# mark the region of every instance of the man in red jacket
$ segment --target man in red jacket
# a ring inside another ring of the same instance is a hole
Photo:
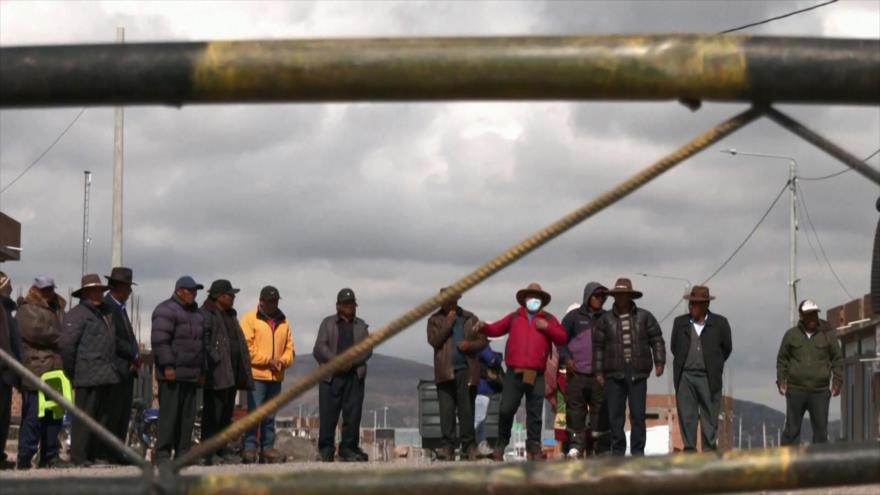
[[[553,315],[543,310],[551,300],[550,294],[544,291],[538,283],[531,283],[528,287],[517,292],[516,297],[520,307],[502,319],[492,323],[478,322],[476,330],[490,337],[508,336],[505,356],[507,371],[503,381],[502,401],[500,406],[498,439],[493,455],[493,460],[502,461],[504,450],[509,442],[514,417],[524,395],[526,396],[527,427],[526,451],[529,460],[541,460],[542,417],[544,396],[544,372],[552,344],[563,345],[568,341],[566,331]]]

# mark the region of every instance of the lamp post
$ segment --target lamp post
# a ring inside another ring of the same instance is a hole
[[[732,148],[727,150],[720,150],[720,152],[729,154],[733,156],[745,156],[788,161],[789,167],[789,177],[790,223],[789,242],[790,246],[789,259],[789,310],[790,326],[794,326],[798,322],[797,305],[797,296],[796,285],[799,280],[797,276],[796,258],[797,254],[797,232],[798,228],[797,217],[797,198],[796,181],[797,161],[793,157],[781,155],[742,152]]]

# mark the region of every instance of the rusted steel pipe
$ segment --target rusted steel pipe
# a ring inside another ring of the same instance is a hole
[[[613,35],[542,37],[400,38],[163,43],[7,47],[0,49],[0,108],[54,106],[268,102],[466,100],[698,100],[848,104],[879,104],[880,96],[880,40],[677,34],[673,35]]]
[[[311,495],[386,495],[390,493],[417,493],[421,495],[481,495],[487,493],[561,495],[603,494],[610,495],[670,495],[724,493],[874,484],[880,483],[880,446],[876,443],[838,444],[728,452],[723,454],[680,454],[658,457],[631,458],[627,460],[610,458],[551,462],[494,464],[471,464],[449,467],[408,469],[382,467],[344,472],[324,469],[285,473],[282,465],[277,472],[252,474],[230,473],[226,467],[217,474],[172,476],[169,472],[154,485],[141,478],[94,477],[24,479],[20,478],[4,479],[1,486],[4,495],[27,495],[38,493],[72,495],[160,493],[170,495],[241,494],[277,495],[284,494]]]

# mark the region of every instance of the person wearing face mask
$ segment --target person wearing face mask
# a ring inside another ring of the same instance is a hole
[[[502,461],[505,447],[509,443],[514,417],[523,397],[526,396],[527,430],[526,452],[528,460],[540,460],[542,456],[541,436],[542,432],[542,416],[545,386],[544,373],[552,344],[563,345],[568,341],[566,331],[554,316],[544,310],[551,300],[550,294],[544,291],[538,283],[530,283],[528,287],[517,292],[516,299],[520,307],[502,319],[492,323],[478,322],[475,327],[475,331],[484,333],[487,337],[498,337],[508,335],[505,357],[507,368],[503,383],[502,399],[500,407],[498,439],[492,457],[496,461]]]
[[[593,329],[593,368],[597,383],[605,389],[611,435],[611,453],[615,456],[625,456],[627,444],[624,428],[628,403],[631,423],[630,452],[634,456],[643,456],[646,442],[646,414],[647,380],[653,368],[658,378],[663,375],[666,359],[665,342],[658,322],[649,311],[636,306],[634,300],[642,297],[642,293],[633,289],[631,281],[621,277],[607,293],[615,299],[611,310],[603,314]]]
[[[812,443],[826,443],[829,403],[832,395],[836,397],[840,394],[842,381],[843,359],[839,343],[834,331],[828,322],[819,318],[819,306],[812,300],[808,299],[801,302],[799,306],[800,319],[797,325],[786,332],[782,340],[777,357],[777,386],[779,393],[786,397],[786,418],[785,425],[781,438],[781,445],[795,445],[800,443],[800,431],[804,413],[809,410],[813,436]]]

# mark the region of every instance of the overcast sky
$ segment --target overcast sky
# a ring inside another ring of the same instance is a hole
[[[746,108],[740,104],[707,104],[695,114],[678,103],[495,102],[479,103],[231,105],[127,108],[125,112],[125,265],[133,267],[143,314],[142,336],[148,341],[150,310],[171,293],[175,278],[188,273],[206,285],[216,278],[228,278],[242,290],[237,303],[240,310],[253,308],[261,285],[276,284],[293,328],[300,359],[309,357],[320,318],[332,312],[337,290],[350,285],[359,296],[359,312],[375,329],[492,256],[686,142],[698,132]],[[810,5],[817,2],[374,2],[40,2],[0,1],[0,46],[114,41],[116,26],[125,26],[127,42],[375,36],[506,35],[668,32],[716,32]],[[633,195],[463,296],[462,304],[490,321],[515,308],[514,292],[534,280],[554,295],[549,309],[561,316],[591,279],[608,284],[627,275],[646,296],[639,303],[661,319],[680,298],[685,282],[637,276],[640,271],[701,282],[724,260],[758,220],[787,179],[786,162],[720,154],[726,148],[796,157],[803,177],[834,173],[844,166],[767,120],[761,120],[675,168]],[[24,289],[36,274],[52,274],[63,289],[78,287],[81,255],[83,170],[93,171],[89,271],[109,274],[113,127],[112,108],[89,108],[53,151],[0,198],[1,210],[22,222],[22,261],[1,266]],[[775,393],[775,353],[788,321],[788,209],[784,197],[743,251],[712,281],[713,309],[731,319],[735,349],[728,366],[734,395],[784,409],[784,400]],[[809,211],[831,263],[852,296],[867,294],[878,188],[854,172],[824,181],[800,183]],[[6,185],[59,134],[79,108],[0,111],[0,184]],[[850,0],[748,30],[751,35],[880,38],[880,2]],[[880,147],[880,109],[875,107],[787,106],[779,107],[863,158]],[[807,223],[802,221],[798,261],[801,294],[815,298],[824,310],[850,299],[807,245]],[[377,351],[430,364],[432,355],[421,321]],[[667,377],[649,380],[654,393],[667,390]],[[672,319],[662,325],[668,340]]]

